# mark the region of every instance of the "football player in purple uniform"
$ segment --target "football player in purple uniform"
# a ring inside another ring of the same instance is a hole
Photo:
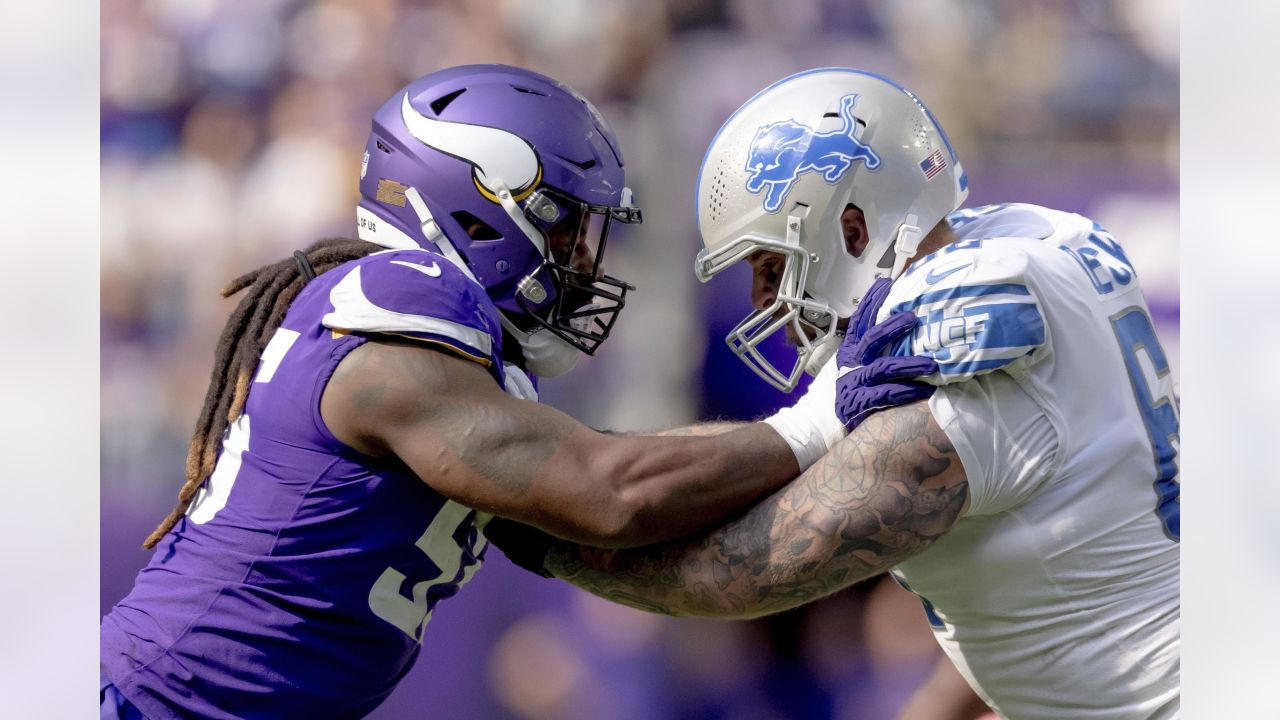
[[[201,718],[362,717],[384,700],[415,661],[435,604],[453,595],[479,569],[486,547],[485,526],[494,514],[512,518],[573,541],[604,547],[638,546],[676,538],[713,526],[775,490],[822,455],[844,432],[831,407],[835,380],[830,375],[797,404],[758,424],[697,426],[654,437],[606,435],[536,401],[536,376],[558,376],[606,339],[631,287],[604,273],[603,257],[611,225],[642,220],[626,186],[618,140],[595,108],[569,88],[542,75],[504,66],[466,66],[429,74],[396,93],[375,115],[361,173],[357,240],[326,240],[232,281],[223,296],[244,294],[222,333],[176,507],[145,542],[157,550],[130,593],[102,620],[102,717]]]

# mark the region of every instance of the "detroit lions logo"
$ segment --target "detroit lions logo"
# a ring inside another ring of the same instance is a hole
[[[854,93],[841,97],[839,115],[843,121],[842,128],[828,132],[818,132],[792,119],[771,123],[758,129],[748,152],[746,189],[753,194],[765,193],[763,208],[771,214],[780,209],[785,198],[802,173],[811,171],[820,172],[827,183],[836,183],[856,161],[861,160],[867,168],[874,171],[881,165],[881,159],[870,147],[855,138],[856,124],[852,110],[858,94]]]

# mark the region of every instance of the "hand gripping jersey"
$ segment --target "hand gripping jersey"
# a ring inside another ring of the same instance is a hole
[[[148,718],[361,718],[384,700],[416,659],[425,626],[437,602],[455,594],[480,566],[486,543],[481,531],[489,517],[442,497],[398,461],[366,458],[331,435],[320,414],[320,396],[342,358],[377,332],[407,337],[486,366],[498,383],[533,390],[518,368],[502,366],[498,316],[482,289],[442,257],[419,249],[380,252],[342,265],[314,279],[298,296],[260,359],[243,415],[228,429],[216,468],[187,514],[160,544],[130,593],[102,620],[101,647],[104,673]]]
[[[940,386],[930,402],[934,417],[956,447],[969,479],[970,508],[947,535],[894,570],[895,578],[922,599],[939,643],[984,700],[1003,716],[1020,720],[1075,718],[1176,718],[1179,705],[1179,544],[1178,415],[1167,358],[1155,336],[1136,275],[1119,244],[1102,228],[1083,217],[1028,205],[998,205],[954,213],[949,219],[960,240],[914,264],[895,284],[879,315],[910,309],[921,319],[918,328],[894,352],[934,356],[941,371],[928,380]]]

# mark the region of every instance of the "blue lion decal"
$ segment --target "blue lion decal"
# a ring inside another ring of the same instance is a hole
[[[828,132],[818,132],[792,119],[775,122],[761,127],[757,132],[748,152],[746,189],[754,195],[766,190],[763,208],[771,214],[781,209],[783,201],[801,174],[810,171],[820,171],[828,183],[836,183],[858,159],[874,172],[880,165],[882,160],[872,149],[854,136],[856,125],[852,110],[858,95],[854,93],[841,97],[839,114],[843,121],[842,128]]]

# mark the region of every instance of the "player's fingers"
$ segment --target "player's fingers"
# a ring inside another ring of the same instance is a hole
[[[878,311],[880,306],[887,297],[891,288],[891,282],[888,278],[882,277],[875,280],[871,286],[868,293],[873,299],[873,310]]]
[[[928,357],[908,356],[910,357],[888,357],[878,358],[869,363],[866,367],[872,383],[880,383],[911,379],[931,375],[937,372],[938,368],[936,361]]]
[[[926,399],[931,396],[936,387],[924,385],[917,388],[915,383],[898,386],[885,386],[885,391],[869,404],[852,411],[847,411],[840,417],[849,416],[844,425],[847,429],[852,430],[872,414],[881,410],[904,405]]]
[[[891,282],[886,278],[878,278],[864,295],[863,299],[859,304],[857,314],[857,321],[855,325],[855,335],[859,340],[872,328],[879,310],[891,287]]]
[[[838,368],[847,368],[856,367],[861,364],[860,359],[862,354],[858,339],[853,333],[849,333],[845,337],[837,351],[836,359]]]
[[[873,324],[878,311],[881,300],[878,296],[879,288],[874,282],[871,287],[864,294],[857,306],[856,312],[852,324],[852,333],[857,339],[861,339]]]
[[[904,382],[884,386],[887,390],[885,397],[891,405],[898,406],[926,399],[932,396],[937,388],[926,383],[916,382]]]
[[[917,324],[917,317],[912,312],[898,312],[874,327],[863,340],[862,355],[859,359],[864,364],[880,356],[888,345],[910,332]]]

